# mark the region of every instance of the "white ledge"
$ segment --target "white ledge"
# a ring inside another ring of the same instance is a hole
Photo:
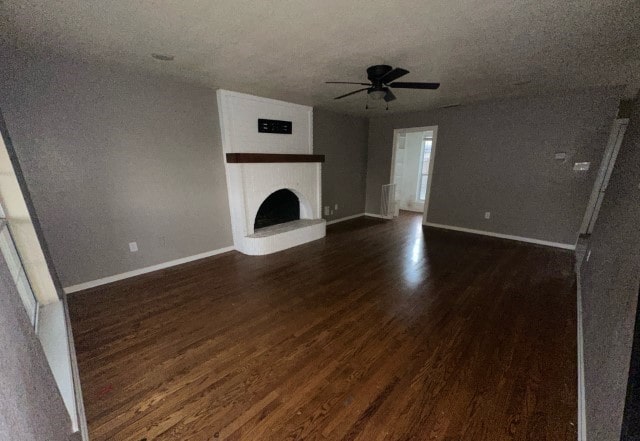
[[[249,255],[264,255],[280,251],[312,241],[322,238],[326,235],[326,221],[323,219],[301,219],[294,221],[275,225],[259,229],[253,234],[245,237],[245,239],[242,243],[243,249],[239,251]]]

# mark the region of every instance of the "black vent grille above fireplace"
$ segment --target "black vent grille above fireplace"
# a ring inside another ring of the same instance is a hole
[[[261,205],[256,216],[254,224],[254,230],[269,226],[292,221],[300,219],[300,205],[298,197],[292,191],[285,189],[281,189],[269,195]]]

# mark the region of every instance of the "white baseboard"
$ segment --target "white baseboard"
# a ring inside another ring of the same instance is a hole
[[[364,213],[365,216],[370,217],[385,219],[393,219],[393,216],[385,216],[378,214],[368,213]]]
[[[587,441],[586,422],[586,400],[585,377],[584,352],[583,316],[582,309],[581,281],[579,264],[576,272],[577,284],[577,358],[578,382],[577,386],[578,398],[577,429],[578,434],[577,441]]]
[[[353,215],[337,219],[325,222],[327,226],[330,225],[341,222],[353,219],[360,217],[365,216],[365,213],[360,213]]]
[[[71,286],[65,287],[64,290],[66,294],[69,294],[102,285],[129,278],[144,274],[178,265],[213,256],[219,254],[234,250],[234,246],[230,246],[211,251],[174,260],[154,265],[123,273],[114,275],[99,279]]]
[[[476,234],[524,242],[547,246],[571,250],[575,250],[576,244],[571,244],[561,243],[529,238],[504,234],[472,229],[429,222],[424,222],[423,225],[439,228],[463,232]]]

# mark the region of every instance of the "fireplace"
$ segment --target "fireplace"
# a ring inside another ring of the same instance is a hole
[[[234,246],[238,251],[250,255],[263,255],[277,252],[322,238],[326,233],[326,221],[322,219],[321,194],[321,173],[324,156],[313,153],[313,111],[311,107],[222,90],[218,90],[217,94],[231,219]],[[293,128],[289,133],[265,133],[260,131],[258,124],[261,119],[285,121]]]
[[[291,191],[287,189],[281,189],[270,194],[261,204],[256,216],[254,224],[254,231],[265,227],[288,222],[300,219],[300,202],[297,196]]]

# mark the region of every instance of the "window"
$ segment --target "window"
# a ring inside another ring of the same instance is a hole
[[[422,157],[422,161],[421,165],[418,192],[420,202],[421,201],[425,201],[427,189],[429,170],[430,160],[432,145],[432,138],[425,138],[423,142]]]
[[[32,326],[35,328],[37,319],[38,303],[34,295],[20,256],[17,250],[6,219],[0,218],[0,252],[3,256],[13,280],[18,293],[21,298],[29,317]]]

